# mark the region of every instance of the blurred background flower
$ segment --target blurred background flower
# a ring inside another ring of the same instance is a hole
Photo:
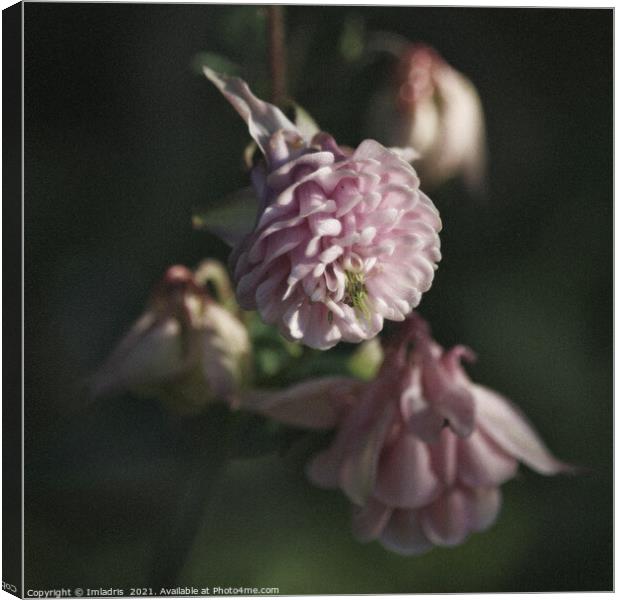
[[[484,118],[481,101],[473,83],[451,66],[433,49],[426,45],[398,40],[397,54],[391,80],[372,97],[367,113],[366,131],[373,137],[390,146],[412,146],[419,154],[419,158],[413,162],[421,177],[426,190],[432,190],[454,177],[461,177],[472,193],[481,194],[485,187],[486,153],[486,139]]]
[[[455,549],[439,549],[417,558],[398,557],[375,544],[360,545],[348,531],[349,503],[341,493],[315,489],[300,473],[308,457],[330,439],[299,439],[281,459],[277,446],[257,460],[233,460],[213,489],[179,579],[186,584],[279,586],[282,593],[330,593],[609,590],[612,586],[612,11],[605,10],[339,7],[286,7],[290,94],[340,143],[357,146],[370,99],[390,76],[389,60],[364,60],[364,31],[389,31],[434,47],[450,65],[473,81],[484,104],[489,155],[487,203],[473,203],[458,177],[432,194],[443,220],[441,273],[419,308],[445,346],[463,342],[485,358],[468,369],[472,377],[518,401],[558,456],[591,468],[590,476],[546,479],[528,472],[503,486],[504,514],[495,526]],[[168,264],[195,265],[208,255],[225,261],[229,247],[205,232],[190,230],[195,207],[218,206],[219,199],[248,183],[238,151],[247,143],[247,130],[234,111],[223,111],[221,97],[200,72],[204,51],[225,56],[260,98],[269,96],[264,9],[232,5],[26,4],[25,9],[25,188],[26,528],[26,585],[42,589],[64,586],[96,587],[148,585],[156,538],[183,496],[187,451],[159,403],[129,393],[78,411],[85,401],[76,383],[92,373],[144,309],[144,300]],[[314,376],[349,376],[364,357],[343,344],[324,354],[285,343],[260,323],[247,323],[256,351],[257,382],[263,387],[284,387]],[[249,456],[266,447],[253,416],[241,438]],[[196,436],[209,440],[225,417],[197,425]]]

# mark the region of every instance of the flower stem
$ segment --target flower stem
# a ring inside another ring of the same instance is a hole
[[[210,282],[214,288],[217,302],[223,304],[233,312],[237,312],[238,308],[230,279],[226,270],[222,264],[215,260],[207,259],[200,263],[195,272],[194,277],[197,283],[208,290],[207,286]]]
[[[270,5],[268,8],[268,40],[269,60],[272,86],[271,93],[271,97],[272,103],[278,106],[282,106],[286,99],[286,58],[285,43],[284,10],[282,5]]]

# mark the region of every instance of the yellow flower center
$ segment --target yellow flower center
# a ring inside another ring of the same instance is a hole
[[[367,300],[368,295],[366,290],[364,273],[354,271],[346,270],[345,295],[343,301],[346,304],[354,308],[357,313],[368,319],[370,318],[370,311],[368,307]]]

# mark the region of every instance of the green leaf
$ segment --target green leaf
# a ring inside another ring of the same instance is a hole
[[[202,76],[203,76],[203,67],[207,66],[215,71],[229,75],[239,75],[242,69],[235,63],[226,57],[216,53],[210,52],[198,52],[193,58],[191,64],[192,71]]]
[[[294,122],[300,132],[305,139],[310,139],[321,130],[315,120],[311,116],[303,107],[295,102],[293,102],[294,114]]]
[[[383,352],[378,337],[360,344],[355,352],[351,356],[348,361],[348,368],[352,375],[364,380],[369,380],[375,377],[383,361]]]
[[[364,49],[364,40],[365,26],[364,19],[357,15],[349,15],[345,20],[342,34],[340,40],[340,51],[344,59],[348,62],[353,62],[359,60],[362,56]]]
[[[281,369],[286,358],[282,353],[270,348],[265,348],[256,352],[256,358],[258,365],[259,372],[269,377],[277,374]]]
[[[205,230],[216,235],[230,245],[234,245],[252,230],[256,220],[257,210],[257,199],[253,188],[247,187],[228,195],[215,207],[204,210],[196,210],[193,215],[192,222],[194,228]]]

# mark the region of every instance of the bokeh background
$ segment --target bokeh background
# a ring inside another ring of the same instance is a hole
[[[485,201],[471,197],[457,181],[432,194],[444,218],[443,257],[435,283],[420,306],[442,344],[467,343],[480,355],[471,376],[505,393],[524,409],[558,456],[588,468],[580,477],[544,478],[526,470],[504,487],[505,503],[497,525],[456,549],[437,549],[420,558],[402,558],[374,544],[360,545],[350,535],[348,503],[341,494],[314,489],[304,480],[299,459],[270,454],[230,463],[211,495],[178,582],[183,585],[279,587],[282,594],[339,593],[611,590],[612,575],[612,10],[569,9],[381,8],[307,6],[286,8],[290,91],[339,142],[354,145],[362,140],[365,103],[388,72],[382,61],[353,62],[359,32],[391,31],[432,45],[477,85],[485,108],[489,141],[489,194]],[[241,120],[195,68],[201,52],[217,52],[236,64],[258,92],[266,94],[265,12],[258,6],[154,5],[27,3],[25,7],[25,118],[26,588],[142,587],[150,584],[157,535],[186,490],[169,417],[157,403],[127,395],[89,405],[82,385],[139,313],[152,286],[170,263],[196,264],[204,256],[226,259],[227,247],[209,234],[190,229],[194,207],[215,205],[220,197],[247,183],[239,155],[249,139]]]

